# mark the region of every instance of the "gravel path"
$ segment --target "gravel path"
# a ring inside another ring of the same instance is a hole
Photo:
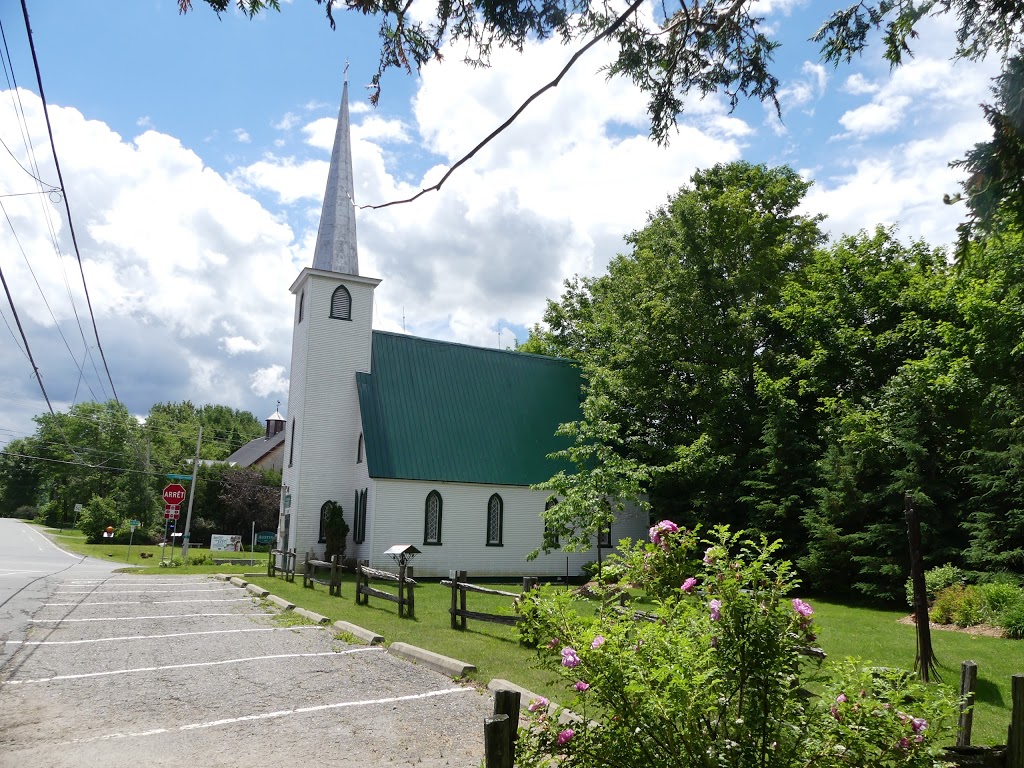
[[[56,582],[45,604],[31,617],[29,630],[0,670],[0,768],[46,767],[240,766],[298,760],[357,766],[479,766],[482,758],[482,725],[492,706],[490,697],[437,673],[390,656],[384,650],[339,642],[331,630],[310,625],[286,626],[276,612],[236,587],[200,577],[174,579],[115,575],[107,579]]]

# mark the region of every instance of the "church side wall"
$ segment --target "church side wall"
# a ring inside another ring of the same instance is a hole
[[[472,576],[565,576],[567,556],[570,576],[576,576],[583,564],[597,559],[597,548],[581,553],[564,553],[557,550],[527,563],[525,555],[540,545],[543,533],[542,513],[549,493],[518,486],[503,486],[377,479],[372,515],[372,528],[366,540],[373,543],[368,558],[373,566],[387,568],[394,564],[381,553],[394,544],[412,544],[422,551],[413,561],[416,575],[428,577],[448,575],[449,569],[465,570]],[[436,490],[442,497],[442,516],[441,545],[423,545],[425,501],[430,490]],[[486,546],[487,503],[493,493],[501,495],[504,510],[502,546]],[[647,537],[649,524],[646,513],[639,514],[634,511],[623,515],[612,528],[612,540]],[[612,551],[602,547],[602,557]]]

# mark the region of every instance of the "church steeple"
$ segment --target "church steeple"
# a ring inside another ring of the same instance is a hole
[[[346,63],[346,75],[334,143],[313,261],[313,268],[358,276],[358,265],[353,175],[351,153],[347,68]]]

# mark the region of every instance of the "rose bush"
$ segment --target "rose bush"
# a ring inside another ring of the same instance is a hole
[[[569,723],[546,701],[532,703],[520,734],[517,764],[525,768],[615,766],[730,766],[735,768],[809,766],[931,766],[941,764],[938,757],[957,706],[954,696],[943,687],[918,685],[907,672],[873,669],[857,661],[822,664],[808,652],[816,636],[812,605],[789,595],[797,584],[789,563],[775,559],[779,544],[748,540],[719,527],[704,541],[696,533],[660,524],[651,528],[652,542],[628,545],[619,559],[625,584],[640,585],[655,602],[641,613],[601,603],[593,617],[580,614],[570,593],[543,588],[524,601],[525,633],[538,639],[539,658],[565,680],[569,707],[580,716]]]

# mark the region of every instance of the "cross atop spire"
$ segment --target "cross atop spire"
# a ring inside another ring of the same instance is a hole
[[[346,62],[346,73],[326,189],[313,260],[313,268],[358,276],[358,265],[353,173],[352,169],[347,72],[348,66]]]

